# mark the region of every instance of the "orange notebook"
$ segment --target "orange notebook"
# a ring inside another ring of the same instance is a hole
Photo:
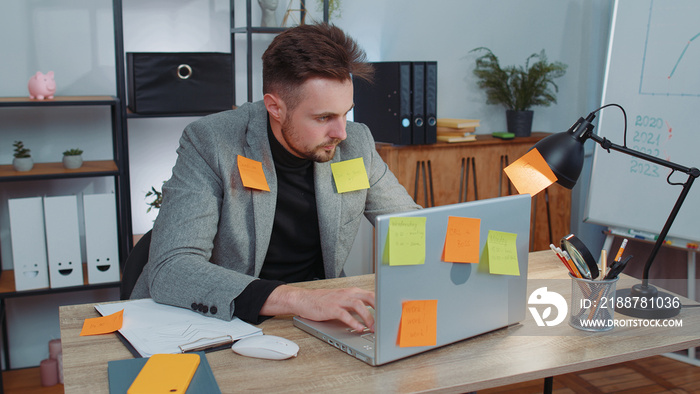
[[[196,354],[155,354],[151,356],[127,391],[128,394],[150,394],[167,393],[184,394],[186,391],[197,369],[200,362],[200,356]]]

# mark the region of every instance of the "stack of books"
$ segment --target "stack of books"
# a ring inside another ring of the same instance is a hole
[[[476,137],[475,132],[477,127],[479,127],[480,123],[478,119],[466,119],[444,118],[437,118],[437,142],[460,142],[475,141]]]

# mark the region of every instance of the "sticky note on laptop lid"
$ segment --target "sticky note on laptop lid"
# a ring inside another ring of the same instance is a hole
[[[426,244],[426,235],[425,231],[426,217],[391,217],[382,260],[392,266],[399,265],[419,265],[425,263]]]
[[[402,310],[400,326],[399,328],[397,342],[399,347],[436,346],[437,330],[437,300],[412,300],[402,302]]]
[[[492,274],[520,276],[516,242],[517,234],[492,230],[490,230],[487,238],[484,256],[488,265],[489,271]]]
[[[448,218],[444,249],[443,251],[442,260],[446,262],[461,263],[479,263],[480,231],[480,225],[481,219],[449,216]]]

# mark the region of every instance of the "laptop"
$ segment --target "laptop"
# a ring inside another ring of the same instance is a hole
[[[293,320],[295,326],[348,354],[374,366],[384,364],[518,323],[525,318],[531,202],[530,194],[524,194],[435,207],[406,212],[377,216],[374,229],[375,309],[375,332],[355,332],[339,321],[316,322],[296,316]],[[409,217],[425,218],[425,263],[414,265],[391,265],[384,254],[391,219]],[[424,346],[399,346],[398,342],[403,302],[416,300],[437,300],[436,335],[435,344]],[[442,260],[449,217],[480,218],[479,235],[479,263],[451,263]],[[489,268],[496,258],[490,259],[484,253],[490,230],[508,234],[510,251],[517,254],[517,263],[511,258],[510,272],[516,267],[520,275],[492,274]],[[516,252],[512,248],[513,234]]]

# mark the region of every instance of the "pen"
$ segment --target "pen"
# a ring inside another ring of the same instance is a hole
[[[608,279],[613,279],[617,278],[619,274],[623,271],[629,261],[633,256],[634,255],[629,255],[624,260],[616,262],[611,268],[607,275],[605,277],[606,281]]]
[[[562,262],[570,273],[573,275],[578,277],[578,276],[574,271],[562,254],[559,252],[554,244],[550,244],[550,248],[557,256]]]
[[[625,248],[628,242],[628,240],[627,238],[623,239],[623,240],[619,249],[614,260],[614,262],[619,262],[621,259]]]

